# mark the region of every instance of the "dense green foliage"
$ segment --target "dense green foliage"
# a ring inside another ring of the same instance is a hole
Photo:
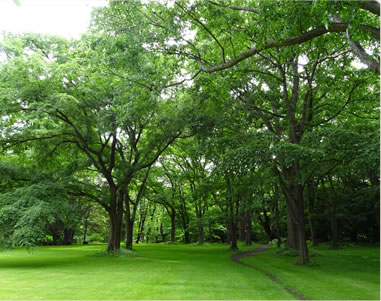
[[[329,240],[332,248],[339,248],[340,242],[355,241],[379,242],[379,28],[379,3],[375,1],[246,1],[215,2],[211,1],[137,1],[110,1],[108,6],[94,11],[91,28],[78,41],[35,34],[5,34],[0,44],[1,57],[0,70],[0,245],[6,247],[96,241],[107,242],[110,253],[120,249],[121,240],[126,240],[126,248],[132,249],[134,242],[229,242],[232,249],[238,249],[238,239],[249,245],[254,241],[282,241],[299,253],[301,263],[309,263],[308,240],[314,245]],[[358,60],[368,67],[355,67]]]

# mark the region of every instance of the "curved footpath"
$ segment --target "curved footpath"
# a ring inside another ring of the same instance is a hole
[[[300,300],[307,300],[302,296],[293,290],[287,287],[283,284],[273,275],[259,268],[249,264],[240,261],[241,258],[259,253],[271,248],[271,246],[262,244],[260,244],[260,248],[255,249],[250,251],[242,252],[236,254],[231,257],[232,260],[237,263],[251,268],[261,272],[263,273],[274,282],[277,284],[281,285],[284,289],[293,295]]]

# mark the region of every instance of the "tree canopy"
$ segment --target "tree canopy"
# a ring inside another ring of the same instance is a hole
[[[222,241],[237,249],[237,241],[274,240],[298,251],[302,263],[309,262],[308,243],[330,240],[335,249],[341,240],[360,240],[375,241],[379,239],[379,23],[379,3],[375,1],[227,1],[135,1],[110,1],[107,7],[94,10],[91,28],[78,40],[66,40],[60,37],[26,33],[21,35],[5,34],[0,46],[3,59],[0,65],[0,134],[1,148],[0,173],[0,243],[5,246],[30,246],[47,243],[71,243],[81,239],[86,242],[87,232],[108,243],[108,251],[119,250],[123,239],[127,248],[133,248],[133,242],[154,241]],[[358,68],[359,61],[366,65]]]

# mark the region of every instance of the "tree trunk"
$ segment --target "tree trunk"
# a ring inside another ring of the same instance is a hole
[[[238,250],[237,239],[237,227],[235,222],[233,221],[232,220],[231,228],[232,232],[231,230],[231,249],[234,250]]]
[[[117,236],[117,219],[116,214],[113,210],[109,210],[110,225],[109,226],[109,235],[108,246],[107,250],[110,251],[112,251],[120,249],[120,236]]]
[[[64,233],[63,244],[66,245],[71,245],[73,242],[74,230],[72,229],[64,229]]]
[[[110,220],[109,238],[108,243],[108,251],[120,250],[121,232],[122,223],[123,207],[123,198],[117,198],[117,191],[115,187],[111,187],[110,190],[111,197],[110,202],[110,206],[107,211],[108,211]]]
[[[190,236],[189,229],[185,228],[187,229],[184,229],[184,242],[185,244],[189,244],[190,242]]]
[[[271,228],[270,224],[270,220],[265,209],[263,209],[263,220],[260,220],[260,223],[268,237],[269,241],[272,241],[275,237],[275,236]]]
[[[228,193],[227,199],[228,203],[229,213],[229,218],[231,233],[231,249],[234,250],[238,250],[237,239],[237,225],[235,215],[234,204],[232,190],[229,175],[226,175],[226,181]]]
[[[329,180],[332,192],[331,211],[330,215],[331,233],[331,240],[332,238],[331,244],[331,248],[336,249],[338,248],[338,239],[339,241],[338,234],[338,230],[336,214],[337,204],[337,199],[338,197],[334,188],[332,179],[333,178],[329,177]]]
[[[162,237],[162,242],[165,242],[166,240],[166,233],[165,235],[163,225],[161,222],[160,227],[160,233]]]
[[[176,234],[175,221],[176,211],[172,209],[171,216],[171,242],[175,242],[176,241],[175,232]]]
[[[132,250],[133,240],[133,222],[131,216],[130,203],[128,199],[129,198],[125,198],[125,202],[126,218],[126,249]]]
[[[287,238],[286,247],[289,248],[296,250],[298,250],[298,244],[299,246],[297,231],[296,226],[293,219],[292,218],[290,206],[287,206]]]
[[[202,244],[200,245],[204,244],[204,229],[201,218],[198,218],[198,222],[199,238],[199,244]]]
[[[275,220],[276,228],[277,244],[277,248],[280,248],[281,244],[281,231],[280,226],[279,209],[279,195],[278,186],[276,186],[275,189]]]
[[[245,237],[245,244],[248,245],[252,245],[252,230],[251,215],[249,209],[245,214],[245,222],[246,226]]]
[[[313,247],[318,245],[314,220],[314,216],[315,212],[314,211],[316,196],[316,185],[312,184],[308,186],[308,221],[311,234],[311,239]]]
[[[299,260],[301,264],[305,264],[309,262],[309,256],[306,239],[305,230],[305,224],[304,201],[304,189],[302,184],[292,183],[287,186],[282,186],[287,202],[288,226],[288,234],[287,247],[294,249],[299,251]]]
[[[306,236],[305,229],[305,217],[304,208],[303,185],[296,184],[294,190],[295,199],[296,215],[292,217],[295,221],[296,228],[298,240],[299,259],[301,264],[305,264],[309,262],[309,254],[307,246]]]
[[[86,218],[84,222],[84,227],[83,240],[83,244],[84,244],[88,243],[86,241],[87,236],[88,224],[88,218]]]
[[[245,220],[246,215],[245,212],[241,212],[240,214],[239,229],[239,240],[241,241],[245,241],[246,237],[246,218]]]
[[[336,249],[338,248],[338,231],[336,215],[336,209],[334,209],[332,213],[330,218],[331,228],[332,240],[331,244],[331,248]]]

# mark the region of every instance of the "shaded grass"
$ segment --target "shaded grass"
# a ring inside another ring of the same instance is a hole
[[[104,250],[105,245],[38,247],[30,254],[24,249],[18,249],[0,254],[0,299],[46,300],[50,299],[83,300],[164,299],[294,299],[294,297],[275,284],[261,273],[241,266],[231,261],[232,252],[228,250],[228,246],[215,244],[206,246],[188,245],[141,244],[134,247],[139,256],[100,257],[92,256]]]
[[[277,250],[273,249],[263,253],[241,259],[244,262],[251,264],[264,270],[274,275],[283,283],[308,299],[323,300],[353,300],[357,299],[366,300],[380,300],[380,252],[379,248],[373,247],[348,247],[343,249],[333,250],[326,246],[322,246],[315,250],[322,255],[311,259],[311,264],[304,266],[295,264],[297,260],[295,257],[276,255]]]

